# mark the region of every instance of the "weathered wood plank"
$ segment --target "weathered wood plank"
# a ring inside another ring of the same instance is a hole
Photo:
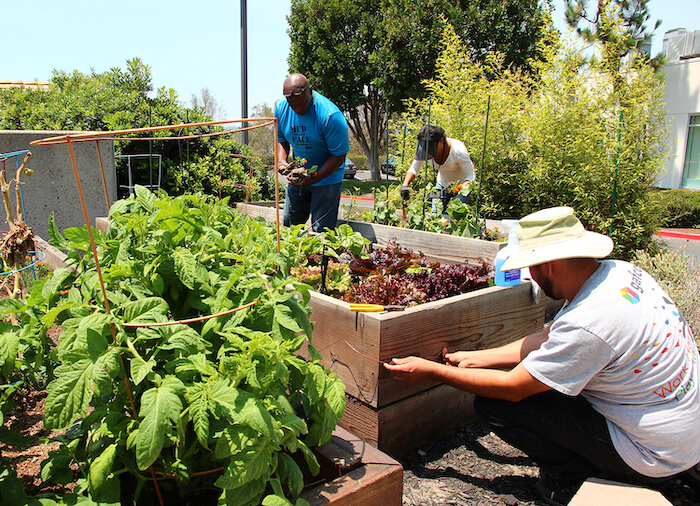
[[[401,506],[402,500],[403,478],[403,468],[398,462],[365,442],[356,436],[339,427],[335,429],[332,442],[319,448],[320,452],[332,460],[343,459],[360,460],[360,465],[355,469],[334,480],[302,493],[300,497],[306,499],[312,505],[354,506],[377,505]]]
[[[257,202],[249,203],[237,202],[236,207],[241,213],[246,214],[252,217],[262,217],[267,221],[273,222],[276,221],[277,214],[273,202]],[[282,208],[279,211],[279,219],[282,220]]]
[[[339,223],[346,223],[363,236],[372,242],[384,246],[394,238],[403,247],[422,252],[430,259],[434,258],[439,261],[457,263],[468,261],[472,263],[479,263],[484,260],[489,263],[493,262],[497,253],[507,243],[501,242],[489,241],[398,227],[348,220],[339,220]]]
[[[339,424],[377,448],[395,458],[399,458],[411,451],[443,435],[474,422],[477,418],[473,408],[473,395],[446,385],[439,385],[383,408],[376,408],[352,398],[348,398],[345,414]]]
[[[525,282],[513,287],[492,287],[409,308],[401,312],[361,313],[351,312],[346,303],[312,291],[310,303],[312,310],[311,319],[314,323],[313,345],[323,358],[323,365],[334,370],[345,384],[346,393],[374,407],[381,407],[435,386],[429,382],[407,383],[396,381],[381,364],[395,357],[414,355],[437,360],[443,348],[447,347],[449,351],[483,349],[506,344],[526,335],[541,330],[544,323],[544,302],[537,303],[532,299],[530,282]]]

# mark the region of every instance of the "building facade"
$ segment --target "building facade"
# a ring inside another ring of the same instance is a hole
[[[658,185],[663,188],[682,188],[700,190],[700,30],[690,31],[680,28],[668,31],[664,35],[662,51],[668,58],[668,63],[662,70],[665,74],[665,99],[669,128],[668,146],[669,156],[665,169],[658,177]]]

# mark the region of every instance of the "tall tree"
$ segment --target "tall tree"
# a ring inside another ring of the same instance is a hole
[[[376,177],[375,157],[384,132],[386,107],[393,112],[401,111],[407,98],[422,98],[426,93],[423,82],[434,75],[436,60],[439,54],[443,20],[454,24],[461,39],[472,48],[472,59],[485,58],[487,52],[494,49],[504,52],[508,64],[528,70],[530,58],[537,58],[539,41],[544,31],[546,13],[532,0],[461,0],[457,2],[445,0],[293,0],[288,18],[291,47],[289,59],[290,70],[306,74],[316,89],[335,102],[345,112],[352,132],[370,162],[370,167]]]
[[[614,61],[618,61],[634,49],[638,49],[642,43],[646,42],[660,25],[662,20],[656,20],[653,29],[649,30],[648,25],[650,17],[648,4],[650,0],[596,0],[592,3],[587,0],[565,0],[566,8],[565,14],[567,22],[586,42],[593,43],[600,42],[605,51],[602,57]]]
[[[377,148],[374,139],[381,139],[383,130],[383,101],[375,81],[379,71],[376,59],[380,46],[380,3],[375,0],[292,0],[291,11],[288,17],[291,48],[289,59],[290,71],[304,73],[309,79],[313,87],[333,101],[346,115],[350,129],[362,148],[370,163],[371,170],[375,171],[373,154]],[[376,135],[372,135],[373,129],[372,120],[378,128]]]

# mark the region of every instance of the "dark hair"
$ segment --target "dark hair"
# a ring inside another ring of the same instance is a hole
[[[428,140],[429,144],[435,144],[441,139],[446,137],[445,132],[443,128],[435,125],[426,125],[418,132],[417,139],[420,141]]]

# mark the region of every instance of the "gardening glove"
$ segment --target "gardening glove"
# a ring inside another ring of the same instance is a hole
[[[403,202],[407,202],[409,200],[410,194],[410,187],[407,185],[402,185],[400,191],[400,192]]]
[[[301,168],[295,168],[287,177],[288,182],[293,185],[300,186],[303,180],[306,175],[306,171],[303,167]]]
[[[296,165],[294,161],[293,161],[288,164],[284,162],[280,162],[278,165],[278,170],[281,175],[288,176],[296,167]]]

